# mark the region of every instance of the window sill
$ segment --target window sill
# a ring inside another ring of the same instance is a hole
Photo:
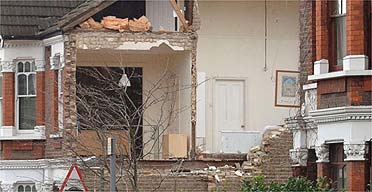
[[[44,140],[46,139],[45,134],[45,127],[43,126],[35,126],[35,128],[36,129],[25,132],[17,132],[16,128],[12,126],[2,126],[0,129],[0,140]]]
[[[312,81],[327,79],[339,78],[343,77],[358,76],[372,76],[372,70],[349,70],[347,71],[340,71],[327,73],[315,75],[308,76],[308,80],[310,81],[314,80]]]

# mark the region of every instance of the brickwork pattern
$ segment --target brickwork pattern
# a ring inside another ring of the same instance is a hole
[[[325,59],[329,58],[329,38],[328,17],[328,5],[327,0],[319,0],[315,2],[316,6],[316,35],[316,60]]]
[[[19,141],[13,140],[15,141],[3,141],[1,142],[3,151],[2,158],[4,160],[12,160],[31,159],[40,159],[44,157],[44,143],[43,141],[39,141],[25,140]]]
[[[45,125],[45,72],[37,72],[36,79],[37,77],[36,81],[37,85],[35,86],[37,87],[36,94],[37,95],[36,100],[36,125]]]
[[[347,179],[348,177],[347,184],[347,191],[364,191],[366,190],[365,187],[367,185],[368,181],[367,169],[366,162],[364,161],[350,161],[352,162],[347,162]]]
[[[283,183],[287,182],[290,177],[293,176],[291,163],[293,163],[289,155],[289,151],[293,146],[293,141],[292,132],[287,129],[282,128],[265,131],[262,142],[260,146],[257,146],[251,149],[248,155],[248,160],[243,163],[242,167],[245,172],[250,172],[252,176],[257,176],[261,175],[265,176],[267,182],[274,182]]]
[[[359,0],[348,0],[346,4],[347,11],[346,18],[346,23],[347,49],[347,55],[367,55],[366,52],[365,29],[365,28],[364,5],[367,1]]]
[[[349,106],[371,105],[372,103],[371,90],[372,92],[372,77],[365,76],[367,77],[351,77],[325,80],[318,82],[317,96],[318,98],[318,109],[321,109],[334,107]]]
[[[158,174],[139,175],[138,187],[139,185],[139,191],[143,191],[145,192],[149,191],[176,192],[180,191],[191,192],[199,192],[218,191],[233,192],[240,191],[241,184],[242,178],[235,176],[230,176],[223,178],[221,178],[221,182],[219,183],[212,179],[213,177],[209,175],[180,175]],[[84,178],[89,190],[94,191],[98,191],[100,187],[100,178],[89,170],[85,170]],[[129,180],[122,178],[117,184],[117,191],[134,191],[131,186]],[[109,183],[107,180],[104,184],[104,190],[109,192]],[[107,179],[109,177],[104,177]]]
[[[308,75],[313,75],[313,62],[315,59],[315,39],[316,41],[315,34],[315,1],[309,0],[300,1],[299,8],[299,14],[300,32],[299,36],[300,40],[300,54],[299,58],[300,66],[299,64],[300,78],[300,86],[305,84],[310,83],[307,79]],[[304,91],[301,88],[299,93],[300,97],[300,104],[304,103],[305,97]]]
[[[14,73],[10,72],[7,72],[3,73],[3,85],[2,89],[3,97],[3,108],[2,112],[3,118],[3,126],[14,126],[15,112],[14,114],[15,104],[15,88],[14,90],[15,80]]]

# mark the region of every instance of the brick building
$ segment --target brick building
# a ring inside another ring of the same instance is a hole
[[[78,143],[88,142],[85,146],[97,146],[98,138],[93,136],[78,117],[76,81],[90,84],[81,76],[83,69],[101,70],[105,68],[116,70],[119,74],[117,82],[122,82],[121,77],[126,77],[125,86],[129,92],[137,92],[136,99],[146,104],[145,101],[156,102],[145,97],[156,95],[158,100],[165,98],[163,103],[151,106],[142,116],[140,138],[146,140],[149,145],[140,143],[142,153],[149,153],[148,158],[159,158],[159,145],[154,145],[156,139],[150,131],[161,116],[159,110],[169,111],[171,106],[167,99],[170,91],[163,88],[154,89],[155,86],[164,86],[172,84],[174,89],[180,90],[179,95],[174,95],[178,107],[187,108],[177,112],[174,119],[167,128],[171,131],[177,131],[190,136],[192,128],[195,124],[195,90],[196,78],[195,63],[197,38],[195,33],[199,24],[197,19],[192,19],[193,1],[183,1],[175,5],[185,9],[185,15],[181,13],[183,20],[173,15],[174,7],[167,1],[101,1],[1,1],[1,46],[0,50],[1,74],[1,90],[0,165],[0,184],[2,191],[50,191],[53,184],[59,186],[66,174],[72,156],[101,154],[103,149],[97,150],[90,148],[84,152],[76,153]],[[99,28],[84,28],[84,22],[91,17],[97,21],[103,20],[107,16],[115,16],[119,18],[128,18],[124,31],[103,28],[99,22],[94,22]],[[140,28],[149,22],[143,22],[133,29],[127,24],[144,15],[152,22],[152,30]],[[125,136],[128,129],[116,129],[113,134]],[[168,32],[158,32],[161,27]],[[125,60],[113,59],[125,56]],[[135,33],[138,29],[142,33]],[[138,76],[132,78],[133,73]],[[182,88],[187,86],[192,88]],[[186,18],[189,22],[185,23]]]
[[[294,118],[288,118],[287,125],[293,130],[294,148],[289,152],[294,162],[293,169],[293,174],[306,176],[312,179],[323,176],[330,178],[335,188],[350,191],[365,191],[370,183],[372,124],[372,89],[371,46],[372,42],[371,25],[371,1],[347,0],[327,1],[300,1],[300,60],[302,91],[302,114]]]
[[[54,183],[59,187],[72,161],[71,156],[100,156],[104,148],[101,141],[86,125],[98,118],[88,121],[79,112],[78,98],[81,93],[80,85],[99,85],[103,89],[107,87],[105,83],[84,76],[85,70],[102,71],[109,67],[114,82],[120,83],[132,94],[136,93],[135,99],[136,107],[149,103],[156,103],[134,120],[141,128],[139,134],[141,150],[148,154],[145,159],[160,159],[163,151],[161,138],[155,136],[163,133],[157,129],[159,122],[168,122],[166,133],[181,134],[188,139],[177,140],[184,156],[193,158],[198,144],[202,153],[200,157],[207,157],[220,153],[247,153],[251,146],[260,144],[261,134],[268,128],[283,124],[283,118],[296,110],[294,103],[284,107],[275,105],[275,70],[296,71],[298,61],[298,1],[200,1],[177,1],[185,14],[176,12],[168,1],[123,1],[83,0],[75,1],[1,1],[0,24],[1,45],[0,50],[1,73],[0,158],[0,185],[3,191],[26,191],[30,188],[34,191],[49,191]],[[104,28],[100,22],[109,16],[128,18],[133,22],[144,14],[151,22],[152,30],[137,32],[138,28]],[[284,182],[288,172],[288,157],[270,146],[277,158],[271,161],[275,166],[275,171],[281,176],[272,176],[270,180]],[[106,136],[113,134],[127,136],[127,129],[108,131]],[[167,112],[173,112],[171,121],[161,120]],[[106,102],[97,102],[102,108],[110,105]],[[94,126],[106,129],[107,122]],[[200,20],[206,20],[204,29],[200,27]],[[170,102],[158,103],[168,98],[176,98]],[[270,169],[271,165],[264,165],[263,170]],[[155,84],[161,86],[153,92]],[[196,71],[196,59],[200,68]],[[186,178],[187,187],[192,186]],[[189,21],[184,24],[182,17]],[[287,146],[285,142],[278,147]],[[123,148],[128,147],[124,141]]]

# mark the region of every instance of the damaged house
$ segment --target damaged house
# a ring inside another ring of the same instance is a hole
[[[298,22],[298,1],[292,1],[176,1],[117,1],[88,0],[84,1],[1,1],[1,46],[0,50],[1,74],[1,84],[0,171],[0,185],[3,191],[21,191],[27,187],[35,191],[50,191],[53,186],[60,187],[75,156],[79,160],[106,154],[106,139],[114,135],[117,139],[117,155],[140,157],[147,161],[173,158],[198,159],[210,159],[215,154],[223,160],[225,154],[238,154],[245,157],[251,147],[260,145],[262,133],[268,129],[278,129],[278,125],[284,125],[284,117],[298,112],[298,104],[293,93],[296,84],[292,81],[286,86],[283,79],[277,80],[279,73],[297,74],[299,53]],[[288,98],[280,97],[276,89],[278,85],[290,91]],[[290,170],[279,178],[284,181]],[[290,80],[297,80],[293,74]],[[275,168],[282,168],[279,162]]]
[[[288,119],[288,125],[293,133],[293,148],[289,151],[294,162],[293,167],[293,175],[298,176],[305,176],[313,180],[319,177],[329,178],[332,182],[332,187],[340,191],[366,191],[371,190],[371,167],[372,109],[372,84],[371,43],[372,37],[371,29],[372,23],[371,17],[372,1],[366,1],[339,0],[335,1],[301,1],[300,9],[301,21],[300,29],[301,49],[300,56],[302,93],[303,103],[301,115]]]

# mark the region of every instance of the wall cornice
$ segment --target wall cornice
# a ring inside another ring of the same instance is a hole
[[[348,106],[346,107],[339,107],[333,108],[323,109],[312,111],[310,111],[310,114],[315,123],[325,123],[343,121],[368,121],[372,120],[372,106]]]
[[[39,40],[9,40],[4,42],[4,48],[12,48],[29,47],[41,47],[43,44],[43,42]]]
[[[67,160],[61,159],[42,159],[38,160],[0,160],[0,170],[22,169],[34,169],[53,168],[68,168],[70,164]]]

